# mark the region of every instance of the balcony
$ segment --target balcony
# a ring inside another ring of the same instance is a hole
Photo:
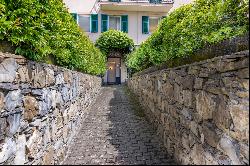
[[[175,0],[99,0],[99,4],[101,8],[101,10],[107,10],[111,11],[115,10],[126,11],[137,11],[154,12],[161,12],[165,13],[169,11],[173,5],[174,1]]]
[[[117,2],[132,3],[146,3],[161,4],[165,4],[165,3],[169,4],[174,3],[174,0],[99,0],[99,2]]]

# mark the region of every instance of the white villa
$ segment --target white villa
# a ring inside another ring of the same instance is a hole
[[[79,25],[86,33],[94,43],[103,31],[104,32],[110,29],[120,30],[128,34],[134,41],[135,45],[139,45],[149,37],[152,32],[156,29],[159,23],[167,14],[173,6],[175,0],[64,0],[64,2],[76,20]],[[127,69],[124,62],[123,58],[119,56],[113,56],[111,55],[108,59],[107,67],[107,71],[104,77],[104,83],[113,84],[122,83],[126,82],[127,76]]]

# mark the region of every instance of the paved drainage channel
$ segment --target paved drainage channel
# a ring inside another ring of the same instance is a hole
[[[160,165],[175,165],[175,163],[172,159],[168,158],[166,151],[163,145],[159,140],[155,132],[145,119],[142,113],[133,105],[133,99],[129,100],[127,88],[123,86],[112,86],[108,87],[103,87],[101,93],[97,98],[96,102],[92,107],[83,123],[83,124],[78,134],[73,138],[66,158],[63,164],[77,164],[81,165],[88,164],[103,165],[101,164],[128,165],[133,165],[142,164],[151,165],[155,164]]]

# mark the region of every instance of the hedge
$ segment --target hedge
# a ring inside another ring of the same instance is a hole
[[[248,12],[248,0],[198,0],[191,4],[186,5],[177,9],[168,15],[160,24],[157,30],[136,50],[129,55],[126,64],[135,72],[140,71],[154,65],[158,65],[177,58],[183,57],[187,57],[193,54],[198,50],[201,49],[206,45],[210,45],[218,43],[226,39],[230,39],[234,37],[239,36],[247,32],[249,27]]]
[[[134,49],[134,43],[132,39],[125,33],[120,31],[114,30],[109,30],[105,32],[101,34],[101,35],[97,40],[95,45],[102,51],[102,53],[108,56],[109,53],[113,51],[117,51],[123,54],[126,54],[130,52]]]
[[[16,48],[15,52],[24,56],[31,60],[52,63],[87,73],[94,74],[100,74],[105,72],[105,58],[89,39],[81,30],[65,6],[62,0],[51,0],[47,1],[29,0],[0,0],[0,40],[11,42]]]

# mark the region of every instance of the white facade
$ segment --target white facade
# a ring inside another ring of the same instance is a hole
[[[139,45],[144,41],[150,36],[152,32],[151,32],[148,34],[143,34],[142,31],[142,16],[156,17],[160,19],[161,17],[166,15],[166,13],[162,13],[144,12],[124,11],[101,11],[99,12],[103,14],[107,14],[110,16],[114,15],[118,16],[123,15],[128,15],[128,36],[132,38],[135,44],[135,45]],[[99,21],[98,26],[98,33],[96,33],[86,32],[90,39],[91,39],[94,43],[99,36],[100,36],[101,32],[101,24]],[[98,20],[101,20],[101,15],[98,15]]]
[[[85,24],[90,28],[84,28],[84,30],[91,40],[95,42],[102,32],[101,27],[101,14],[106,14],[110,16],[115,16],[128,15],[128,34],[134,41],[135,45],[139,45],[149,37],[152,32],[145,34],[142,33],[142,16],[147,16],[150,18],[158,18],[159,22],[169,12],[173,5],[173,0],[163,0],[161,4],[149,3],[149,0],[121,0],[121,2],[111,2],[108,0],[64,0],[65,5],[68,7],[70,13],[78,13],[78,22],[79,24],[79,18],[89,17],[85,19],[90,21],[87,24],[85,20]],[[90,31],[91,24],[90,19],[91,14],[98,14],[98,32],[92,33]]]

